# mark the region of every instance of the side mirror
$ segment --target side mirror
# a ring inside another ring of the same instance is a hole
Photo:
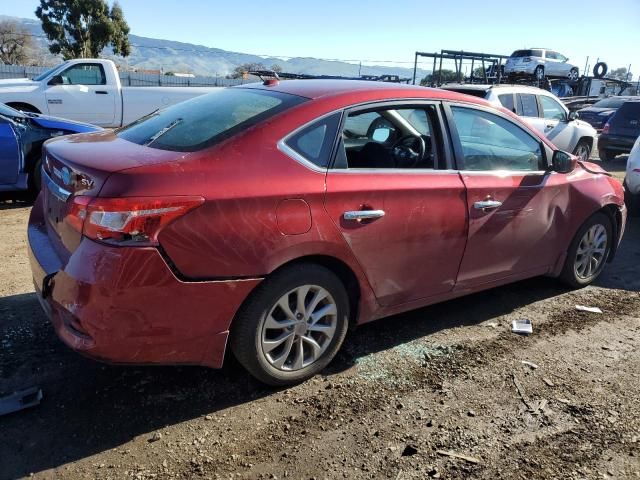
[[[48,85],[52,86],[65,84],[64,83],[64,82],[61,75],[55,75],[49,80]]]
[[[552,160],[552,170],[558,173],[567,174],[572,172],[576,168],[577,164],[577,157],[574,156],[566,152],[560,150],[556,150],[553,155]]]
[[[573,121],[579,119],[579,113],[575,111],[571,111],[568,116],[568,121]]]

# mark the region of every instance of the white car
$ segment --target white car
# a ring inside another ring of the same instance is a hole
[[[531,48],[533,49],[517,50],[506,60],[504,71],[506,75],[515,75],[522,74],[531,75],[541,81],[545,76],[567,78],[572,81],[578,80],[579,76],[579,70],[577,66],[568,63],[568,58],[561,54],[552,50],[541,48]]]
[[[625,201],[631,214],[638,215],[640,212],[640,137],[637,138],[627,160],[626,171],[624,183],[625,187]]]
[[[502,106],[522,117],[526,122],[546,136],[560,149],[577,155],[582,160],[588,160],[593,149],[597,133],[595,129],[588,123],[577,119],[577,115],[569,111],[563,103],[551,93],[545,90],[533,87],[514,85],[486,85],[464,84],[449,84],[440,88],[483,98],[498,106]]]
[[[129,123],[158,109],[201,95],[220,89],[213,87],[122,87],[116,65],[111,60],[85,58],[66,61],[32,79],[12,79],[0,80],[0,101],[17,110],[44,114],[105,127],[118,127]]]

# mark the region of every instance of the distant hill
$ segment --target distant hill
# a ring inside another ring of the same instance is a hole
[[[345,62],[323,60],[310,57],[283,60],[276,58],[266,58],[255,55],[230,51],[182,42],[129,35],[132,51],[128,58],[114,57],[107,48],[103,53],[104,57],[111,58],[119,64],[139,69],[156,70],[191,73],[202,75],[226,75],[232,72],[236,66],[248,63],[262,63],[268,67],[274,64],[280,64],[284,72],[319,75],[358,76],[359,65]],[[0,15],[0,20],[12,20],[24,25],[33,35],[39,56],[49,64],[56,62],[56,58],[48,52],[48,44],[38,20],[12,17]],[[412,77],[414,71],[410,68],[383,66],[368,66],[362,65],[361,75],[380,75],[389,74],[404,77]],[[417,78],[422,78],[431,72],[419,69]]]

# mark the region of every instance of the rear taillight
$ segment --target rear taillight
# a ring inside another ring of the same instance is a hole
[[[608,121],[604,126],[602,130],[603,135],[604,134],[608,134],[610,129],[610,124]]]
[[[166,225],[202,204],[205,200],[201,197],[141,197],[119,198],[95,198],[83,196],[75,196],[66,219],[69,225],[87,237],[102,242],[121,245],[158,245],[157,235]]]

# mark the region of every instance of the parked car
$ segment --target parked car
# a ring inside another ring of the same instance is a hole
[[[35,192],[39,191],[40,183],[41,149],[44,142],[53,137],[75,133],[94,132],[101,129],[92,125],[65,120],[37,114],[20,112],[0,103],[0,191],[18,191],[30,189]]]
[[[624,182],[625,190],[625,200],[630,212],[634,215],[640,214],[640,135],[636,140],[634,145],[629,155],[626,166],[626,173]]]
[[[626,101],[606,123],[598,139],[598,148],[600,159],[604,162],[608,162],[614,159],[617,155],[621,154],[630,153],[633,146],[640,133],[640,100]]]
[[[640,99],[640,97],[635,96],[612,96],[598,101],[587,107],[578,110],[579,118],[587,122],[598,130],[602,129],[606,123],[622,104],[629,100]]]
[[[542,80],[546,77],[554,77],[567,78],[572,81],[577,81],[579,77],[579,70],[577,66],[568,63],[568,58],[556,51],[542,48],[531,48],[533,49],[518,50],[514,51],[505,63],[505,73],[508,75],[531,75],[538,80]]]
[[[497,106],[502,106],[522,117],[530,125],[549,139],[560,149],[574,154],[587,161],[595,144],[597,133],[588,123],[578,120],[576,114],[569,111],[563,103],[551,93],[539,88],[515,85],[493,85],[454,84],[441,86],[443,89],[471,95],[483,98]]]
[[[213,91],[216,87],[122,87],[116,65],[111,60],[95,59],[78,59],[67,61],[32,79],[14,79],[0,80],[0,101],[16,109],[23,111],[48,114],[76,121],[85,122],[105,127],[118,127],[129,123],[155,110]]]
[[[107,362],[222,365],[227,345],[248,371],[265,383],[280,385],[303,381],[326,367],[341,346],[349,324],[357,324],[538,275],[556,276],[575,288],[591,284],[614,255],[624,229],[626,214],[622,185],[594,164],[577,165],[577,158],[560,150],[513,114],[482,100],[442,90],[378,82],[319,80],[274,81],[226,89],[173,106],[122,129],[52,140],[45,145],[44,187],[31,212],[28,229],[30,260],[37,293],[60,338],[71,348]]]

